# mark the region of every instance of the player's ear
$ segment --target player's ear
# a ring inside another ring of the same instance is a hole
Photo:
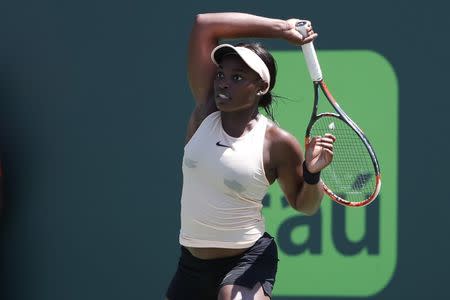
[[[262,96],[263,95],[265,90],[267,89],[268,85],[269,84],[261,80],[259,86],[259,90],[258,88],[257,94],[258,96]]]

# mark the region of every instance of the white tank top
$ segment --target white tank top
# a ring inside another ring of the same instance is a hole
[[[253,245],[263,234],[265,230],[265,226],[261,211],[262,207],[262,200],[270,185],[265,174],[263,162],[263,146],[267,122],[267,118],[259,113],[257,123],[249,132],[238,138],[229,136],[223,129],[220,112],[217,111],[206,117],[185,147],[183,161],[183,184],[181,202],[181,227],[179,239],[181,245],[189,247],[245,248]]]

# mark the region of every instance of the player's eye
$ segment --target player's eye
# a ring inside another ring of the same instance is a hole
[[[242,80],[244,78],[240,75],[238,74],[234,74],[236,75],[233,75],[233,80],[238,81]]]
[[[219,71],[216,73],[216,78],[219,79],[223,78],[224,76],[223,72]]]

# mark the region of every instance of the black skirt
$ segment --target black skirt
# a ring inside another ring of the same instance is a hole
[[[245,287],[251,289],[259,282],[263,288],[265,295],[271,297],[273,287],[275,282],[278,260],[277,246],[273,238],[267,233],[265,233],[254,245],[238,256],[216,259],[205,260],[194,257],[187,249],[182,246],[177,270],[170,284],[166,295],[169,300],[188,300],[192,299],[207,300],[215,300],[217,299],[220,288],[226,285],[236,285]]]

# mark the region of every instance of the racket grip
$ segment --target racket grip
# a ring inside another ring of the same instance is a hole
[[[321,81],[323,78],[321,69],[313,43],[313,42],[301,45],[303,51],[308,70],[309,70],[310,76],[313,81]],[[296,24],[296,30],[304,37],[308,36],[307,32],[306,27],[310,25],[310,21],[301,21]]]

